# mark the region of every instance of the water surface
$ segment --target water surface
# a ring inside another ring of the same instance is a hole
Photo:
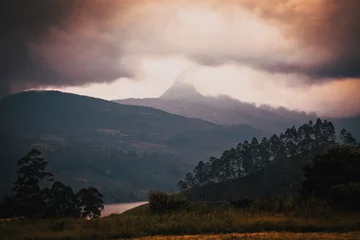
[[[126,211],[144,204],[149,203],[146,201],[142,202],[134,202],[128,203],[110,204],[106,204],[104,205],[104,209],[101,214],[101,217],[103,217],[107,216],[111,214],[120,214]]]

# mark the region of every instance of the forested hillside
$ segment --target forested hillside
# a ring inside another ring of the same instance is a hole
[[[216,200],[233,199],[239,197],[244,197],[275,196],[281,194],[290,197],[298,191],[300,183],[303,179],[302,169],[305,163],[316,155],[324,152],[328,149],[336,145],[336,133],[332,122],[325,120],[318,119],[314,125],[312,121],[297,128],[293,127],[288,129],[279,135],[273,135],[269,138],[264,137],[261,141],[254,137],[250,142],[246,141],[238,144],[236,148],[232,148],[223,152],[220,158],[212,157],[206,162],[200,161],[194,169],[193,173],[187,173],[184,180],[182,180],[178,183],[178,187],[182,190],[186,190],[190,188],[190,198],[205,200]],[[344,129],[340,133],[340,145],[357,146],[356,139]]]
[[[33,148],[40,150],[49,164],[49,168],[57,178],[76,190],[84,187],[95,186],[103,193],[106,201],[124,201],[144,199],[147,190],[157,188],[169,191],[175,190],[176,181],[196,162],[209,154],[220,154],[227,146],[232,145],[241,140],[250,139],[253,135],[264,136],[263,132],[246,125],[228,126],[221,126],[201,120],[185,118],[147,107],[129,106],[94,98],[52,91],[32,91],[16,94],[0,99],[0,110],[2,114],[0,120],[0,145],[1,163],[0,178],[1,182],[0,195],[8,194],[15,177],[17,161]]]

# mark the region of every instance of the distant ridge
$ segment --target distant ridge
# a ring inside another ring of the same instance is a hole
[[[192,118],[202,119],[216,124],[227,125],[246,124],[269,133],[280,133],[286,127],[290,127],[294,125],[299,125],[303,122],[316,119],[319,116],[315,113],[308,113],[289,110],[283,107],[277,108],[263,105],[258,107],[254,104],[242,102],[225,95],[216,97],[212,96],[204,96],[199,93],[194,86],[184,81],[186,72],[182,72],[177,78],[172,86],[168,89],[158,98],[130,99],[115,100],[115,102],[129,105],[146,106],[162,110],[170,113]],[[334,123],[337,129],[345,128],[353,133],[356,138],[360,140],[360,128],[358,127],[360,120],[360,116],[349,118],[326,118]]]
[[[259,108],[252,104],[242,102],[227,96],[205,96],[198,92],[196,88],[190,83],[184,82],[188,70],[181,73],[170,87],[158,98],[134,99],[115,100],[115,102],[128,105],[147,106],[162,110],[170,113],[192,118],[200,119],[217,124],[226,125],[246,124],[258,129],[262,129],[266,132],[280,132],[284,126],[289,126],[300,123],[300,120],[308,121],[311,117],[301,113],[288,111],[284,114],[277,114],[276,110],[272,111],[267,109]]]

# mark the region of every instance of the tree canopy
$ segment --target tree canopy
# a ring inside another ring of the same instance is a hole
[[[100,217],[101,212],[104,208],[103,196],[102,195],[96,188],[92,187],[88,188],[84,188],[79,191],[76,195],[78,202],[77,200],[77,205],[79,208],[80,212],[80,216],[86,218],[88,217],[93,218]]]
[[[13,197],[5,197],[0,205],[0,209],[5,211],[1,211],[1,217],[15,217],[36,218],[43,217],[47,218],[68,217],[88,217],[95,218],[100,216],[101,210],[103,210],[103,196],[97,189],[93,187],[81,189],[78,193],[74,194],[73,189],[56,180],[49,189],[48,185],[55,180],[52,173],[46,171],[47,162],[44,159],[40,151],[33,149],[24,157],[18,161],[18,177],[13,187]]]
[[[42,156],[40,152],[36,150],[32,150],[24,157],[18,161],[18,172],[17,170],[18,177],[13,187],[14,197],[15,203],[15,210],[17,215],[27,217],[34,217],[38,215],[42,212],[42,208],[44,204],[43,200],[42,192],[43,188],[47,183],[47,181],[53,181],[53,174],[45,171],[47,163]]]
[[[257,191],[265,195],[268,194],[275,195],[281,192],[285,192],[291,196],[294,186],[299,187],[302,180],[302,165],[305,159],[309,160],[317,154],[337,145],[336,140],[336,133],[332,122],[325,120],[317,119],[315,124],[311,121],[297,128],[294,126],[279,135],[274,134],[269,138],[264,137],[260,141],[255,137],[248,141],[241,142],[234,148],[224,151],[220,158],[212,157],[206,162],[200,161],[195,167],[193,173],[187,173],[185,179],[179,182],[178,187],[182,190],[197,188],[199,193],[199,187],[203,187],[217,183],[224,183],[229,182],[225,188],[230,188],[233,196],[237,194],[250,194]],[[340,143],[344,141],[347,145],[356,146],[356,140],[345,130],[341,130]]]
[[[360,154],[352,151],[348,148],[334,148],[322,155],[318,155],[308,164],[304,168],[304,175],[306,179],[303,181],[301,191],[303,195],[313,195],[325,199],[331,197],[332,190],[340,190],[340,186],[345,186],[349,184],[360,184]]]

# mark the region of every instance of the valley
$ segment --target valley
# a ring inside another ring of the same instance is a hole
[[[208,155],[218,155],[229,146],[234,145],[238,142],[256,136],[262,136],[267,134],[248,125],[223,126],[197,119],[191,119],[147,107],[123,105],[99,99],[65,93],[49,91],[30,91],[9,96],[0,100],[0,112],[5,113],[0,120],[0,150],[2,157],[1,181],[8,184],[2,184],[1,193],[7,194],[15,177],[16,162],[33,147],[43,152],[51,170],[61,180],[77,189],[86,186],[96,186],[104,193],[105,201],[110,202],[145,200],[148,189],[157,188],[170,191],[176,190],[176,183],[185,171],[189,170],[200,159],[207,158]]]
[[[267,110],[226,97],[206,97],[201,95],[190,85],[183,83],[175,83],[162,97],[155,99],[127,99],[114,102],[89,97],[53,91],[30,91],[8,96],[0,100],[0,112],[6,113],[0,120],[0,148],[2,167],[0,177],[3,183],[12,183],[15,177],[16,162],[27,152],[33,148],[41,150],[49,162],[49,167],[60,180],[77,189],[88,186],[96,186],[103,192],[105,201],[109,203],[114,202],[139,201],[146,200],[148,190],[157,189],[173,192],[177,190],[176,184],[186,172],[191,171],[197,162],[220,156],[224,150],[235,146],[242,141],[270,136],[286,126],[299,125],[301,120],[313,117],[313,115],[278,109],[273,111]],[[351,119],[333,119],[334,125],[338,130],[344,127],[351,130],[355,137],[359,136],[358,118]],[[12,184],[1,184],[0,193],[5,195],[9,193]]]

